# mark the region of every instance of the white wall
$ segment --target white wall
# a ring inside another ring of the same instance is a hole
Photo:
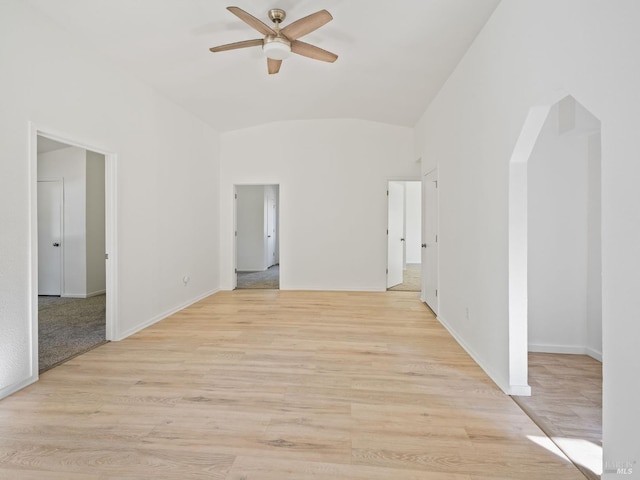
[[[543,352],[589,354],[601,359],[601,345],[594,345],[601,323],[601,312],[598,307],[602,294],[600,286],[600,225],[599,164],[598,151],[590,151],[591,136],[600,137],[600,126],[597,120],[570,96],[553,106],[528,162],[528,305],[529,351]]]
[[[508,272],[509,161],[527,114],[534,105],[552,105],[569,92],[602,122],[602,254],[604,391],[603,408],[605,462],[640,461],[640,443],[636,442],[640,424],[640,385],[633,379],[640,378],[640,323],[635,312],[640,311],[637,276],[640,267],[640,224],[638,217],[640,194],[636,181],[640,176],[640,116],[638,45],[640,41],[640,3],[634,0],[601,1],[593,0],[540,0],[523,2],[503,0],[417,126],[417,148],[425,173],[438,164],[440,181],[440,317],[497,383],[508,391],[510,383]],[[639,468],[628,478],[640,478]],[[469,320],[465,316],[465,307],[470,309]],[[615,477],[605,472],[603,478]]]
[[[0,331],[0,398],[37,379],[37,365],[31,361],[37,348],[30,333],[30,319],[35,302],[31,295],[31,205],[35,197],[35,179],[31,180],[29,120],[44,131],[69,140],[75,140],[96,151],[116,153],[117,255],[112,257],[117,275],[115,337],[121,338],[219,288],[218,233],[219,136],[215,131],[87,47],[86,42],[70,36],[20,0],[3,0],[0,7],[0,65],[4,74],[0,76],[0,89],[3,98],[0,113],[0,223]],[[186,287],[182,280],[185,275],[191,276]]]
[[[236,208],[237,212],[237,268],[238,272],[249,271],[261,271],[265,270],[266,245],[265,187],[261,185],[254,185],[250,186],[236,186],[237,198]]]
[[[106,250],[105,243],[105,156],[87,150],[86,155],[86,235],[87,239],[86,252],[86,294],[90,296],[104,292],[106,288],[105,254]]]
[[[232,284],[233,234],[233,184],[279,184],[280,282],[281,289],[385,290],[386,274],[386,190],[388,180],[418,177],[420,165],[414,159],[411,129],[355,120],[319,120],[315,121],[281,122],[223,134],[221,154],[221,288],[230,289]],[[275,136],[286,139],[276,148],[271,147]]]
[[[552,351],[555,347],[556,353],[584,353],[587,337],[587,202],[588,154],[587,137],[566,132],[558,133],[558,104],[552,109],[529,160],[528,165],[528,301],[529,350],[534,351]]]
[[[81,298],[86,296],[87,263],[86,234],[86,153],[84,149],[73,147],[38,154],[38,179],[63,179],[64,190],[63,211],[63,237],[62,244],[64,273],[63,277],[62,292],[62,297],[77,297]]]
[[[405,228],[406,250],[406,263],[413,264],[417,264],[421,263],[421,256],[422,230],[421,207],[422,187],[421,182],[405,181]]]
[[[595,358],[602,360],[602,270],[601,187],[601,133],[597,132],[588,136],[588,182],[587,189],[588,215],[587,236],[588,240],[587,249],[587,342],[587,353]]]

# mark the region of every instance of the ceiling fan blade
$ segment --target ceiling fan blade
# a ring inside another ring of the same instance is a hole
[[[270,27],[255,17],[243,10],[238,7],[232,6],[226,8],[247,24],[256,30],[264,35],[276,35],[276,32]]]
[[[312,32],[324,25],[333,19],[332,15],[326,10],[322,10],[294,22],[288,25],[281,30],[282,34],[292,41]]]
[[[314,59],[332,63],[336,61],[338,57],[336,54],[330,52],[310,44],[296,40],[291,43],[291,51],[299,55]]]
[[[276,59],[267,58],[268,68],[268,73],[271,74],[275,74],[279,72],[282,62],[282,60],[274,60]]]
[[[210,48],[210,52],[218,52],[237,49],[250,47],[257,46],[262,46],[264,40],[260,39],[253,40],[249,40],[232,43]]]

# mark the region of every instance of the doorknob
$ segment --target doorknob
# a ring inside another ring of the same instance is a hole
[[[422,243],[421,246],[422,248],[426,248],[427,246],[427,244],[426,243]]]
[[[403,242],[406,240],[403,238],[401,238],[400,241]]]
[[[54,247],[59,247],[60,245],[60,244],[56,242],[54,243],[53,244]]]

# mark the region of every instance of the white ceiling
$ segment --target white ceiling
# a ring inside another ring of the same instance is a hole
[[[186,109],[222,132],[279,120],[331,118],[355,118],[413,127],[500,1],[493,0],[292,0],[147,0],[28,0],[32,5],[87,44],[106,55]],[[209,47],[262,36],[226,10],[227,5],[238,6],[268,24],[267,11],[276,7],[286,9],[287,17],[283,25],[324,8],[330,11],[335,20],[301,39],[340,55],[336,63],[330,64],[294,55],[284,61],[279,74],[269,76],[260,47],[216,53],[208,52]]]

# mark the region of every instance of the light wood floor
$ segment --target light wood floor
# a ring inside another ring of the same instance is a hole
[[[529,353],[529,383],[532,388],[532,395],[528,397],[513,397],[524,410],[582,471],[588,479],[599,479],[602,471],[602,363],[585,355],[572,355],[541,353]]]
[[[219,293],[124,341],[108,343],[42,375],[40,382],[0,402],[0,478],[37,480],[156,479],[293,480],[395,480],[584,479],[578,471],[560,452],[533,442],[544,435],[523,411],[496,387],[441,326],[414,293],[343,293],[252,290]]]

